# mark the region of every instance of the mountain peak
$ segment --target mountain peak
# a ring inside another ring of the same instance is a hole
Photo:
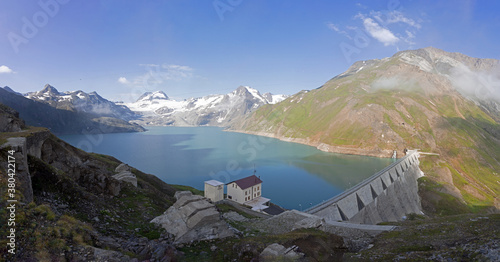
[[[235,90],[232,92],[237,95],[240,95],[244,94],[249,93],[249,91],[246,86],[240,86]]]
[[[239,86],[233,93],[236,95],[244,95],[249,94],[257,98],[261,98],[262,96],[259,91],[255,89],[248,86]]]
[[[16,92],[8,86],[4,86],[3,89],[11,93],[14,93],[19,94]]]
[[[139,101],[143,101],[162,100],[169,100],[169,97],[162,91],[156,91],[154,92],[147,92],[140,96],[137,100],[137,102]]]
[[[54,87],[49,84],[46,84],[42,90],[41,89],[40,93],[46,93],[55,95],[59,95],[60,94],[58,90]]]

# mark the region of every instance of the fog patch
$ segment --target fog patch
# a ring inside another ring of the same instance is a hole
[[[105,105],[95,105],[91,107],[91,112],[102,115],[113,115],[114,112],[113,111],[110,107],[111,106]]]
[[[372,90],[376,91],[377,90],[396,90],[394,89],[403,90],[408,90],[413,89],[417,87],[417,84],[415,80],[409,79],[404,78],[395,76],[396,77],[382,77],[374,81],[371,86]]]
[[[476,98],[480,100],[494,100],[500,103],[500,66],[498,65],[488,72],[484,71],[475,72],[463,65],[461,65],[451,69],[449,77],[455,88],[464,95],[470,98]]]

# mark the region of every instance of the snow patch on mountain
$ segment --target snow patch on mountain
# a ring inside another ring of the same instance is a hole
[[[106,99],[105,99],[95,92],[87,93],[80,90],[64,92],[60,92],[54,87],[48,84],[40,91],[36,92],[30,92],[24,95],[27,98],[48,104],[56,108],[73,111],[94,114],[100,116],[113,117],[128,121],[135,119],[139,116],[133,112],[128,108],[124,106],[116,104]]]
[[[268,93],[261,95],[259,91],[253,88],[246,86],[240,86],[234,91],[224,95],[211,95],[195,98],[191,98],[180,101],[171,99],[161,91],[144,93],[135,103],[120,103],[133,111],[142,115],[142,119],[137,122],[146,125],[164,125],[193,126],[206,125],[225,126],[235,119],[243,116],[266,104],[275,104],[289,97],[285,95],[275,95]]]
[[[137,102],[139,101],[143,101],[162,100],[167,100],[170,98],[162,91],[157,91],[153,92],[148,92],[144,93],[141,97],[138,98]]]

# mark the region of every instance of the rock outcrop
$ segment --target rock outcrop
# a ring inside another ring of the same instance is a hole
[[[192,242],[193,241],[207,240],[234,236],[234,232],[225,221],[221,219],[221,216],[213,204],[206,199],[198,195],[194,195],[188,191],[176,192],[175,197],[177,199],[176,203],[172,206],[163,214],[153,219],[150,223],[155,223],[161,225],[169,233],[174,235],[176,244]]]
[[[296,251],[297,247],[298,246],[292,246],[288,248],[276,243],[275,243],[268,246],[264,249],[260,255],[261,260],[264,261],[299,261],[304,255],[304,254]]]
[[[118,180],[128,182],[137,187],[137,177],[131,172],[131,168],[127,164],[121,163],[115,170],[116,173],[117,171],[117,174],[112,176],[114,178]]]
[[[0,132],[18,132],[22,130],[25,126],[25,122],[20,119],[19,118],[19,113],[16,111],[6,106],[0,104]]]

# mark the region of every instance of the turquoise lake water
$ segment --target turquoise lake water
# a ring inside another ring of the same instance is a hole
[[[187,185],[203,190],[204,181],[214,179],[226,183],[254,174],[254,165],[257,174],[263,182],[262,191],[264,197],[270,198],[272,202],[288,209],[304,209],[328,199],[355,185],[371,175],[389,165],[394,160],[369,157],[326,153],[309,146],[281,141],[277,139],[224,131],[216,127],[148,127],[148,132],[86,135],[67,135],[59,137],[69,143],[86,151],[110,155],[144,172],[155,175],[167,183]]]

